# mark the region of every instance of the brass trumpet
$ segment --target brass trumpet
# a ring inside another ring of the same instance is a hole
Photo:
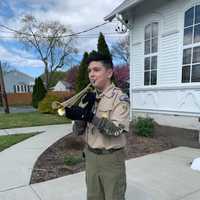
[[[61,103],[61,102],[56,101],[52,102],[52,108],[55,110],[59,110],[57,111],[60,116],[63,116],[65,113],[64,109],[65,107],[69,107],[69,108],[73,106],[74,105],[80,105],[78,106],[83,107],[86,105],[82,103],[81,100],[87,93],[88,92],[93,91],[94,89],[91,83],[89,83],[85,88],[75,95],[69,99]]]

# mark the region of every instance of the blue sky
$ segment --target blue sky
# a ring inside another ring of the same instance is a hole
[[[5,25],[16,30],[20,29],[20,20],[23,16],[27,14],[31,14],[39,20],[45,21],[48,20],[56,20],[65,25],[70,25],[73,31],[74,32],[78,32],[95,26],[104,22],[103,18],[119,5],[124,0],[83,0],[79,1],[69,0],[0,0],[0,24]],[[37,54],[24,48],[21,43],[20,43],[14,39],[12,33],[0,26],[0,60],[6,62],[13,67],[34,77],[40,75],[43,71],[43,66],[42,62],[38,59]],[[101,30],[105,34],[106,40],[109,46],[115,41],[124,36],[120,35],[107,35],[106,33],[113,33],[118,22],[113,22],[115,23],[110,23],[97,29],[87,33],[88,34],[96,34],[96,37],[92,36],[88,37],[81,37],[76,39],[76,47],[79,51],[77,59],[81,58],[84,51],[89,51],[96,49],[97,41],[97,36]]]

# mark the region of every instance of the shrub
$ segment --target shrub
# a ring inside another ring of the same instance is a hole
[[[38,108],[38,105],[41,100],[45,97],[47,91],[46,90],[43,83],[42,79],[39,77],[40,78],[36,78],[35,81],[35,85],[33,86],[32,101],[32,105],[34,108]]]
[[[82,162],[83,160],[81,155],[68,155],[64,157],[64,164],[67,165],[72,166]]]
[[[152,118],[146,118],[138,117],[136,120],[135,124],[134,125],[136,134],[142,136],[148,137],[153,135],[154,127],[154,123]]]
[[[52,114],[57,112],[57,111],[52,109],[52,102],[55,101],[59,101],[60,99],[60,98],[54,95],[47,94],[45,98],[41,101],[39,103],[38,107],[38,111],[41,113],[52,113]]]

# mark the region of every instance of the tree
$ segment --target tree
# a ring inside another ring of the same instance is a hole
[[[15,35],[27,48],[35,51],[38,57],[44,64],[45,84],[46,89],[50,88],[49,87],[49,83],[51,80],[52,72],[56,71],[56,70],[61,68],[72,59],[74,53],[77,53],[77,49],[74,48],[72,37],[64,37],[68,34],[72,34],[72,31],[70,28],[63,25],[57,21],[44,21],[46,22],[38,21],[33,15],[27,15],[22,18],[21,22],[23,27],[18,31],[17,31]]]
[[[7,96],[4,83],[4,79],[2,67],[1,62],[0,63],[0,91],[1,101],[3,105],[5,113],[7,113],[8,115],[9,111],[9,107],[7,99]]]
[[[44,86],[42,79],[40,77],[35,79],[35,84],[33,88],[32,99],[32,104],[34,108],[38,108],[38,105],[41,100],[45,97],[47,91]]]
[[[51,77],[51,81],[49,81],[49,88],[50,88],[56,85],[58,81],[63,80],[64,80],[65,76],[66,76],[66,72],[62,71],[54,71],[56,72],[51,73],[53,74],[49,73]],[[43,81],[45,81],[45,74],[43,74],[40,76]]]
[[[117,83],[117,86],[121,88],[125,93],[129,94],[129,66],[127,65],[119,65],[114,68],[114,73],[115,79]]]
[[[76,87],[76,83],[78,75],[79,66],[77,65],[76,65],[72,67],[68,70],[67,70],[65,79],[64,80],[66,81],[70,84],[73,89],[77,88]]]
[[[4,74],[12,71],[16,69],[8,63],[7,62],[3,62],[1,66],[2,68],[2,70]]]
[[[100,32],[100,34],[98,40],[97,49],[99,53],[106,55],[111,58],[112,58],[112,56],[109,50],[107,43],[106,43],[104,35]]]
[[[109,49],[104,36],[100,31],[100,34],[98,40],[97,48],[98,52],[105,55],[109,58],[112,59],[112,56]],[[115,85],[116,83],[116,79],[115,81],[114,73],[112,77],[111,76],[111,80]]]
[[[79,92],[88,85],[89,81],[88,74],[88,66],[86,60],[87,62],[88,56],[89,56],[87,52],[85,52],[83,56],[82,60],[80,64],[77,77],[76,86],[76,92]]]
[[[111,52],[113,56],[114,57],[119,60],[120,60],[125,64],[129,64],[129,37],[127,36],[122,39],[118,41],[111,46]]]

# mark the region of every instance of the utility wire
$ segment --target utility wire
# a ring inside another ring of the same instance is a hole
[[[111,22],[105,22],[101,24],[100,24],[88,29],[75,33],[70,34],[66,34],[59,36],[43,36],[35,34],[33,35],[36,36],[44,38],[59,38],[68,37],[80,35],[80,34],[85,33],[98,28],[107,24]],[[23,35],[30,36],[34,36],[31,34],[22,32],[9,27],[2,24],[0,24],[0,27],[4,28],[12,32]]]

